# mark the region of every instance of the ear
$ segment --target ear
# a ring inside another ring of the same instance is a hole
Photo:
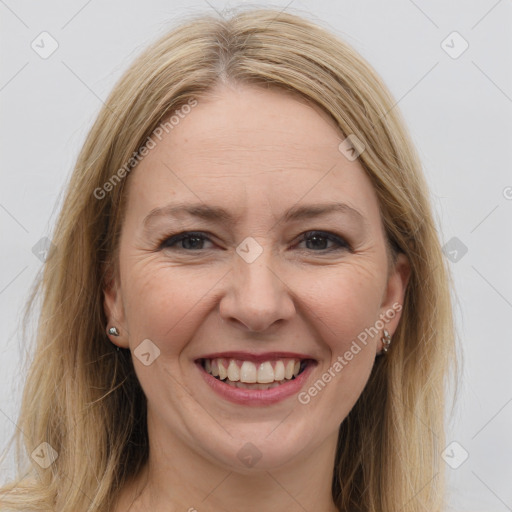
[[[110,267],[105,273],[103,293],[104,297],[104,310],[107,320],[106,333],[112,343],[121,348],[129,348],[128,338],[128,334],[124,312],[124,308],[121,289],[118,277],[114,273]],[[116,327],[119,333],[119,337],[108,333],[111,327]]]
[[[404,253],[398,253],[396,260],[393,264],[389,272],[388,279],[381,306],[379,318],[385,325],[382,330],[387,330],[392,337],[397,328],[401,315],[405,294],[411,271],[409,261],[407,257]],[[378,350],[382,350],[383,346],[382,342],[378,342]]]

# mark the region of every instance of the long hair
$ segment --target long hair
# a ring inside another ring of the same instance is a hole
[[[449,273],[440,246],[421,165],[392,96],[370,65],[351,47],[317,23],[300,16],[269,9],[243,11],[227,20],[207,15],[195,16],[181,23],[142,53],[119,80],[98,116],[79,155],[53,235],[53,245],[27,310],[31,310],[37,297],[41,303],[33,357],[24,390],[19,422],[18,449],[27,455],[16,480],[0,489],[0,509],[47,510],[58,512],[105,512],[111,509],[124,483],[141,469],[148,457],[145,397],[135,375],[129,350],[117,351],[106,336],[103,291],[106,281],[117,271],[118,243],[126,197],[125,188],[142,149],[155,129],[179,109],[198,101],[219,83],[249,84],[293,92],[317,105],[330,115],[345,136],[354,135],[367,147],[358,159],[375,188],[389,244],[409,258],[411,273],[404,300],[402,315],[388,355],[377,359],[362,395],[341,425],[332,480],[333,499],[340,511],[389,512],[441,512],[444,502],[444,472],[440,454],[445,444],[444,421],[447,377],[456,366]],[[33,452],[44,458],[54,462],[44,469]]]

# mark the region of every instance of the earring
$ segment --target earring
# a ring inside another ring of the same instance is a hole
[[[114,326],[113,326],[109,328],[108,333],[111,335],[116,336],[116,337],[120,335],[120,334],[116,327]]]
[[[388,352],[389,347],[391,343],[391,336],[387,330],[385,328],[383,331],[383,336],[381,339],[381,340],[383,344],[383,350],[381,350],[385,353]]]

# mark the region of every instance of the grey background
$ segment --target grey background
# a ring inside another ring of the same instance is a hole
[[[0,450],[14,431],[24,374],[21,364],[26,348],[19,335],[20,311],[42,262],[31,251],[40,238],[51,235],[63,188],[85,136],[107,94],[128,64],[146,45],[165,32],[174,21],[189,13],[214,9],[225,12],[238,4],[255,6],[272,5],[297,13],[306,13],[353,45],[378,71],[395,95],[423,161],[443,242],[449,243],[447,252],[456,284],[456,311],[460,348],[465,357],[458,402],[450,421],[448,442],[457,442],[447,450],[451,510],[497,512],[512,510],[512,380],[511,375],[512,349],[510,320],[512,316],[512,240],[510,229],[512,210],[511,136],[512,132],[511,3],[505,0],[453,2],[409,0],[374,1],[280,1],[256,4],[222,1],[112,1],[85,0],[34,2],[19,0],[0,0],[1,73],[0,78],[0,137],[1,150],[0,223],[1,227],[0,308],[2,333],[0,343]],[[40,32],[47,31],[58,43],[58,48],[49,58],[42,59],[31,47],[32,41],[42,46]],[[7,458],[0,467],[0,482],[13,472],[12,458]],[[460,51],[463,42],[450,34],[456,30],[470,46],[456,59],[447,54]],[[469,457],[460,465],[467,451]]]

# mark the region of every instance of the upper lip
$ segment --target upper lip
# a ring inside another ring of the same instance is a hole
[[[251,361],[255,363],[260,363],[271,360],[282,358],[291,358],[303,360],[307,359],[316,360],[310,355],[301,353],[284,351],[259,353],[243,351],[227,351],[223,352],[220,352],[205,354],[195,360],[206,359],[215,359],[219,358],[232,359]]]

